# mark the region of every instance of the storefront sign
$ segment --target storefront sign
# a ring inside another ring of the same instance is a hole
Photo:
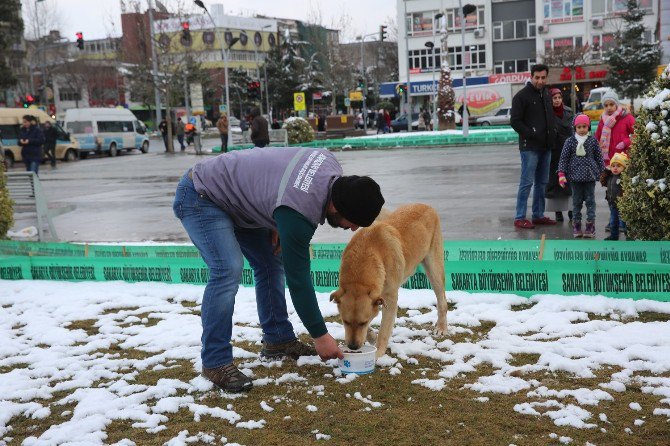
[[[524,72],[520,73],[510,73],[490,75],[489,78],[489,83],[523,83],[531,77],[530,72]]]

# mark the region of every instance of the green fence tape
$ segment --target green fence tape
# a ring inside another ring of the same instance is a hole
[[[51,243],[8,241],[0,241],[0,255],[11,256],[29,256],[119,258],[200,259],[200,254],[193,245],[88,245],[64,243]],[[619,262],[659,263],[670,264],[670,242],[613,241],[547,240],[544,246],[543,259],[548,261],[585,262],[596,260]],[[444,241],[444,259],[448,262],[463,261],[467,262],[526,261],[538,260],[540,252],[540,240],[525,240],[469,241]],[[312,249],[312,260],[340,260],[346,244],[313,244]]]
[[[446,284],[447,290],[460,290],[472,292],[506,293],[528,296],[536,294],[602,294],[613,297],[644,298],[670,302],[670,264],[605,261],[595,260],[576,262],[547,260],[543,261],[469,261],[445,262]],[[175,283],[205,284],[209,277],[209,271],[202,260],[190,258],[171,259],[127,257],[123,258],[13,256],[0,258],[0,279],[11,280],[110,281],[142,282],[149,281]],[[336,259],[313,260],[311,274],[316,290],[326,292],[338,287],[340,261]],[[428,289],[430,285],[424,273],[419,269],[403,287],[413,289]],[[253,273],[245,261],[241,285],[253,286]]]

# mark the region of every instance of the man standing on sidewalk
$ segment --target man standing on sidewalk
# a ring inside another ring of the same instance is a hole
[[[45,139],[44,149],[45,148],[46,155],[49,159],[51,167],[55,168],[57,163],[55,151],[56,147],[58,134],[56,128],[49,121],[45,121],[43,131]]]
[[[176,132],[178,141],[179,142],[181,151],[184,151],[186,147],[185,147],[184,143],[185,129],[185,125],[181,118],[182,117],[178,118],[178,119]]]
[[[519,135],[519,147],[521,159],[521,172],[517,198],[514,226],[523,229],[531,229],[538,225],[555,225],[556,221],[544,216],[545,202],[545,189],[548,182],[551,157],[551,149],[554,143],[556,135],[556,126],[551,98],[546,86],[548,67],[543,64],[538,64],[531,67],[531,81],[515,95],[512,102],[511,119],[511,125]],[[532,214],[532,222],[526,218],[527,208],[527,201],[533,187]]]

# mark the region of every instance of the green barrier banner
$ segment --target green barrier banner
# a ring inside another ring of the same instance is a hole
[[[536,240],[496,241],[445,241],[444,261],[455,262],[531,261],[539,259],[541,249],[544,261],[586,262],[597,260],[616,262],[629,262],[670,264],[670,242],[619,241],[547,240],[542,249],[541,242]],[[8,241],[0,241],[0,255],[13,256],[85,257],[104,258],[148,258],[171,259],[200,259],[200,254],[193,245],[147,245],[135,246],[113,245],[94,245]],[[340,260],[346,244],[313,244],[311,250],[312,260]]]
[[[630,262],[670,264],[670,242],[620,241],[546,240],[542,252],[542,260],[547,261],[586,262],[597,260],[603,260],[615,262]],[[541,249],[541,242],[536,240],[498,241],[445,241],[444,262],[483,262],[506,261],[535,261],[539,260]],[[340,259],[346,244],[317,244],[312,246],[312,257],[317,260],[334,259]]]
[[[595,260],[580,262],[544,261],[446,262],[446,290],[459,290],[471,292],[506,293],[527,296],[538,294],[600,294],[612,297],[645,298],[670,302],[670,264],[631,263]],[[149,281],[172,283],[205,284],[209,277],[209,270],[201,259],[182,259],[167,261],[157,258],[132,258],[30,257],[15,257],[0,258],[0,279],[11,280],[108,281],[144,282]],[[313,260],[311,275],[317,291],[328,292],[338,287],[340,260]],[[430,285],[425,274],[420,269],[403,285],[406,289],[429,289]],[[241,283],[245,286],[254,286],[253,273],[245,262]]]

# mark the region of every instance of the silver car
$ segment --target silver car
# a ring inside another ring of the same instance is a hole
[[[511,107],[506,107],[501,109],[493,115],[489,115],[476,118],[476,124],[481,126],[500,125],[509,125],[511,121]]]

